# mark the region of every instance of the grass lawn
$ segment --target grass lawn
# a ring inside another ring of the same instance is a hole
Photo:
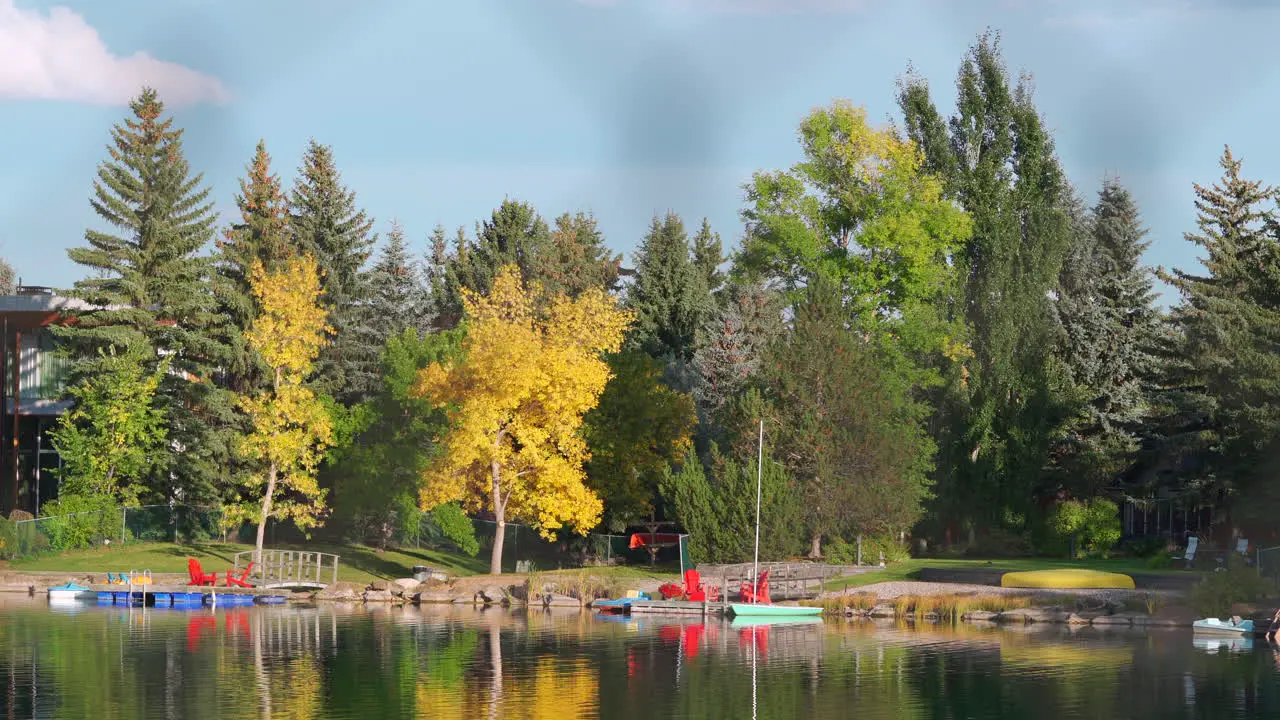
[[[914,558],[906,561],[890,564],[887,568],[827,582],[826,589],[833,590],[864,586],[882,582],[919,580],[919,571],[924,567],[994,569],[1009,571],[1026,571],[1067,568],[1082,568],[1116,573],[1183,574],[1189,571],[1176,569],[1148,569],[1143,559],[1127,558],[1100,560],[1080,560],[1029,558],[995,560],[969,559]]]
[[[85,550],[12,561],[7,566],[15,571],[55,571],[97,573],[149,570],[154,573],[187,573],[187,558],[196,557],[207,571],[219,571],[232,567],[235,553],[254,549],[252,545],[208,542],[189,545],[170,543],[141,543]],[[380,554],[371,547],[322,543],[308,543],[295,545],[272,545],[272,549],[300,550],[340,555],[338,578],[343,581],[366,583],[376,580],[411,577],[413,565],[424,565],[440,569],[459,577],[487,573],[488,557],[483,553],[476,557],[425,549],[390,549]],[[585,573],[612,578],[622,582],[648,580],[675,581],[678,571],[674,567],[638,565],[578,570],[552,571],[544,574],[556,575]]]

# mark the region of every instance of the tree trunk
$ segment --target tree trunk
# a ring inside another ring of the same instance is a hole
[[[272,508],[272,500],[277,478],[277,466],[273,461],[269,466],[267,487],[263,501],[261,518],[257,529],[255,561],[260,565],[263,551],[266,524]]]
[[[822,535],[819,533],[815,533],[811,538],[811,549],[808,558],[816,560],[822,558],[821,551],[821,541]]]
[[[491,463],[492,481],[492,500],[496,524],[494,542],[492,548],[490,574],[499,576],[502,572],[502,558],[505,535],[505,507],[501,495],[500,472],[499,463],[495,460]]]

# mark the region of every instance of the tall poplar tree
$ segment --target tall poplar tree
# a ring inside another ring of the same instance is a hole
[[[357,205],[356,194],[344,185],[331,148],[312,139],[305,152],[290,200],[291,222],[299,250],[312,253],[323,272],[323,297],[335,335],[322,349],[313,383],[317,390],[347,404],[358,402],[376,389],[380,347],[375,347],[368,309],[370,293],[366,266],[376,243],[372,220]]]
[[[910,75],[901,82],[899,99],[908,135],[925,152],[925,165],[944,176],[948,196],[959,202],[973,220],[973,233],[956,258],[963,281],[956,291],[954,313],[968,324],[971,358],[959,369],[943,397],[937,425],[941,431],[937,510],[948,529],[967,529],[971,538],[977,529],[1004,526],[1016,531],[1024,530],[1053,440],[1071,410],[1065,382],[1051,354],[1056,330],[1049,299],[1070,244],[1069,193],[1050,135],[1034,105],[1027,77],[1012,86],[1000,55],[998,36],[989,32],[981,36],[963,60],[956,85],[959,95],[947,134],[924,81]]]
[[[211,262],[202,252],[213,238],[216,218],[202,174],[192,172],[183,152],[182,129],[175,128],[155,90],[146,87],[130,104],[131,117],[112,128],[108,159],[99,166],[90,203],[96,213],[114,231],[86,230],[86,246],[70,249],[67,256],[90,273],[67,293],[86,302],[90,308],[73,312],[76,322],[54,328],[76,352],[75,376],[94,373],[102,359],[97,350],[110,348],[153,359],[156,368],[164,357],[170,366],[156,391],[157,402],[169,419],[170,439],[145,486],[158,496],[195,502],[212,496],[230,452],[229,437],[219,431],[232,412],[229,396],[211,382],[214,371],[229,360],[220,327],[224,323],[211,290]]]

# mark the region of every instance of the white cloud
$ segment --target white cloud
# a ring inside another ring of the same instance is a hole
[[[617,6],[627,4],[648,5],[654,10],[685,12],[743,14],[789,14],[807,12],[845,12],[863,10],[873,0],[575,0],[580,4],[597,7]]]
[[[113,54],[93,27],[79,14],[66,7],[54,7],[47,13],[16,8],[13,0],[0,0],[0,99],[24,100],[39,99],[106,105],[125,104],[145,85],[155,88],[166,103],[175,106],[206,102],[226,102],[231,97],[219,79],[177,64],[159,60],[144,52],[123,56]]]

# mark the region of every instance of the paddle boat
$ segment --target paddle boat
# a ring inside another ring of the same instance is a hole
[[[96,594],[90,588],[79,585],[74,582],[68,582],[61,585],[51,587],[47,590],[49,601],[74,601],[83,598],[95,598]]]
[[[1193,633],[1238,636],[1252,636],[1254,632],[1254,624],[1252,620],[1242,620],[1237,616],[1225,621],[1215,617],[1198,620],[1193,623]]]
[[[730,611],[734,617],[790,618],[795,617],[810,617],[819,615],[823,612],[821,607],[814,607],[757,603],[732,603],[729,607]]]

